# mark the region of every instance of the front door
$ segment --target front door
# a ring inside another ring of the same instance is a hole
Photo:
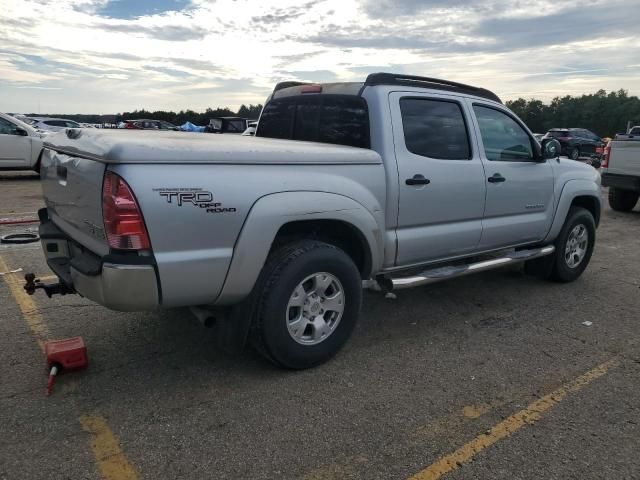
[[[546,235],[551,225],[554,211],[554,176],[550,162],[541,160],[532,136],[513,114],[496,106],[473,101],[472,108],[480,135],[478,144],[485,167],[487,192],[480,249],[484,250],[536,242],[542,240]]]
[[[15,124],[0,117],[0,168],[16,168],[28,166],[30,160],[31,150],[31,139],[27,136],[23,136],[22,132],[18,130]]]
[[[392,118],[395,152],[399,177],[399,207],[397,221],[397,264],[402,266],[469,254],[476,249],[480,240],[486,188],[484,172],[467,115],[463,97],[444,95],[401,92],[392,92],[389,97]]]

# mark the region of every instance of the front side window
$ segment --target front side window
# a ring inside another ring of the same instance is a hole
[[[496,109],[478,105],[474,105],[473,107],[478,123],[484,147],[486,158],[492,161],[532,161],[534,158],[531,139],[525,130],[510,116]]]
[[[12,123],[2,118],[0,118],[0,134],[11,135],[15,135],[16,133],[16,126]]]
[[[406,148],[414,154],[435,159],[456,160],[467,160],[471,158],[468,134],[462,110],[458,102],[419,98],[401,98],[400,105]]]

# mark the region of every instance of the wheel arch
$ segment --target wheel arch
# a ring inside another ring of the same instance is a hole
[[[379,270],[384,253],[384,246],[382,237],[385,214],[381,211],[371,212],[361,204],[346,196],[324,192],[282,192],[263,197],[256,202],[249,213],[236,242],[232,260],[222,290],[215,303],[219,305],[226,305],[237,303],[250,293],[270,252],[287,241],[308,238],[316,239],[331,243],[343,249],[354,261],[358,267],[363,278],[368,278],[371,273]]]
[[[558,235],[572,206],[579,206],[586,209],[592,213],[597,227],[600,219],[602,206],[602,202],[600,194],[600,184],[589,180],[576,179],[567,181],[561,191],[554,218],[550,229],[543,243],[548,243],[554,240]]]

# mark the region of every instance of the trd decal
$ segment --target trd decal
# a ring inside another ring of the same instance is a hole
[[[174,204],[180,207],[189,205],[203,209],[208,213],[231,213],[236,212],[236,208],[232,207],[224,207],[221,202],[215,202],[212,192],[204,190],[200,188],[156,188],[152,190],[158,192],[160,196],[164,198],[168,204]]]

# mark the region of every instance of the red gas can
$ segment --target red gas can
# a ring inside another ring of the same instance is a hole
[[[77,370],[87,367],[88,363],[87,350],[82,337],[73,337],[67,339],[45,342],[45,352],[47,360],[47,365],[49,369],[57,365],[63,371]]]

